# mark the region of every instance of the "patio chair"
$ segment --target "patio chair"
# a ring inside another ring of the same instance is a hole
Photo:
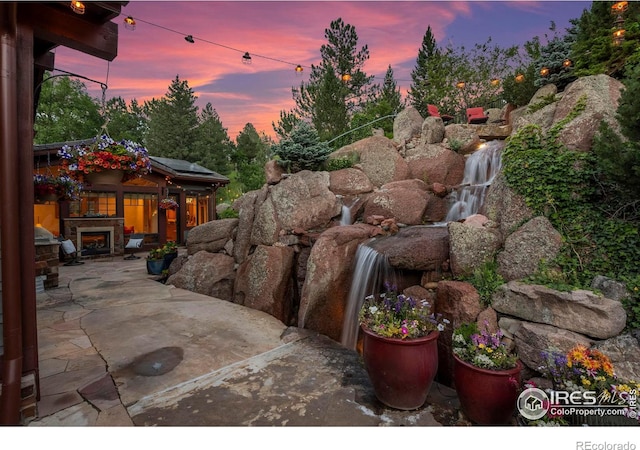
[[[489,118],[484,112],[483,107],[475,107],[471,108],[467,108],[466,111],[468,122],[468,124],[482,124],[487,122]]]
[[[84,262],[78,260],[81,254],[81,250],[77,250],[74,244],[70,239],[65,239],[62,235],[58,239],[60,242],[60,248],[65,258],[70,257],[70,260],[65,263],[64,262],[64,266],[71,266],[84,264]]]
[[[440,114],[437,106],[430,104],[427,105],[429,115],[432,116],[441,118],[445,124],[454,120],[454,117],[450,115],[446,114]]]
[[[125,247],[125,254],[129,248],[130,252],[128,256],[124,257],[125,260],[131,260],[140,259],[140,257],[135,255],[135,252],[141,248],[144,241],[144,234],[138,234],[132,233]]]

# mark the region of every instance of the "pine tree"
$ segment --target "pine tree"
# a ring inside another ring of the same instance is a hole
[[[192,150],[192,146],[198,137],[198,116],[195,104],[197,98],[186,80],[182,82],[177,75],[169,87],[165,97],[159,100],[153,99],[144,105],[149,118],[149,129],[146,141],[147,148],[152,155],[178,159],[189,160]]]
[[[269,158],[270,145],[265,141],[264,137],[258,134],[253,124],[247,123],[236,138],[236,150],[233,159],[238,175],[238,179],[243,186],[243,192],[259,189],[265,182],[264,166]]]
[[[341,18],[331,22],[330,27],[324,31],[328,43],[322,45],[320,50],[322,61],[318,66],[312,65],[309,81],[291,89],[296,106],[296,114],[301,118],[310,120],[322,140],[327,140],[349,129],[349,123],[354,112],[358,111],[366,101],[371,91],[371,83],[373,78],[361,70],[370,56],[366,45],[358,49],[358,37],[354,26],[344,23]],[[342,76],[349,76],[348,80]]]
[[[147,120],[143,113],[142,109],[138,104],[136,99],[132,99],[128,106],[122,97],[115,97],[107,100],[104,113],[106,118],[108,134],[115,140],[127,139],[142,144],[144,141],[147,128]]]
[[[213,108],[211,103],[207,103],[204,108],[200,113],[199,120],[199,124],[197,128],[197,138],[193,145],[190,161],[195,162],[211,170],[224,174],[228,173],[230,169],[230,158],[233,152],[234,146],[227,133],[227,129],[223,127],[217,111]]]

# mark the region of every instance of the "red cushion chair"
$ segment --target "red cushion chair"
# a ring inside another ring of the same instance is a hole
[[[429,104],[427,106],[429,115],[431,116],[443,118],[441,119],[446,123],[454,120],[454,117],[450,115],[444,114],[440,114],[438,109],[435,105]]]
[[[476,107],[472,108],[467,108],[466,112],[469,125],[470,124],[479,124],[486,123],[489,117],[485,115],[482,107]]]

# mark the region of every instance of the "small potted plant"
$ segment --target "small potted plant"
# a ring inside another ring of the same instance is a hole
[[[507,424],[512,421],[520,388],[520,373],[522,369],[522,364],[514,353],[504,344],[502,332],[489,333],[486,328],[480,331],[476,323],[466,323],[455,329],[452,337],[454,364],[454,383],[463,412],[473,422],[484,425],[494,425]]]
[[[73,146],[65,145],[57,152],[61,159],[61,169],[63,173],[82,182],[88,182],[92,184],[115,184],[141,176],[151,171],[151,162],[146,148],[130,140],[115,141],[107,135],[103,134],[95,139],[92,143]],[[102,177],[105,174],[107,178]]]
[[[423,405],[438,369],[438,360],[437,341],[439,334],[449,322],[431,312],[430,304],[425,300],[416,300],[409,296],[397,293],[394,287],[387,287],[387,291],[377,296],[371,295],[366,298],[359,314],[359,321],[363,334],[363,359],[377,398],[384,404],[393,408],[405,410],[417,409]]]
[[[164,265],[163,269],[167,270],[171,264],[174,259],[178,256],[178,246],[176,242],[172,241],[168,241],[162,248],[164,253],[163,260],[164,258]]]
[[[154,275],[161,275],[164,268],[165,261],[164,259],[166,252],[163,246],[149,250],[149,254],[146,259],[147,273]]]

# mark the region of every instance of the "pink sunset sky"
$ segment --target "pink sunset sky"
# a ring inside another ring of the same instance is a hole
[[[272,122],[278,121],[280,111],[294,108],[291,88],[308,79],[311,64],[320,63],[320,46],[326,43],[324,31],[337,17],[354,26],[359,38],[359,47],[367,44],[371,56],[363,70],[380,82],[390,64],[403,95],[410,86],[412,72],[426,29],[430,26],[439,45],[472,48],[475,43],[484,43],[488,38],[501,47],[523,44],[537,35],[545,43],[552,20],[561,32],[592,6],[590,1],[358,1],[207,1],[195,2],[173,1],[131,1],[114,21],[120,25],[118,55],[111,63],[61,47],[56,50],[55,67],[108,84],[106,98],[120,96],[128,102],[135,98],[139,103],[164,96],[175,75],[188,82],[198,99],[196,103],[201,109],[209,101],[233,140],[247,123],[252,123],[258,131],[273,136]],[[82,80],[93,97],[102,98],[99,84]],[[131,15],[137,22],[135,31],[124,29],[123,19]],[[252,54],[252,64],[241,63],[244,52]],[[299,64],[305,68],[302,74],[296,74],[294,67]],[[183,38],[191,34],[195,42],[190,44]]]

